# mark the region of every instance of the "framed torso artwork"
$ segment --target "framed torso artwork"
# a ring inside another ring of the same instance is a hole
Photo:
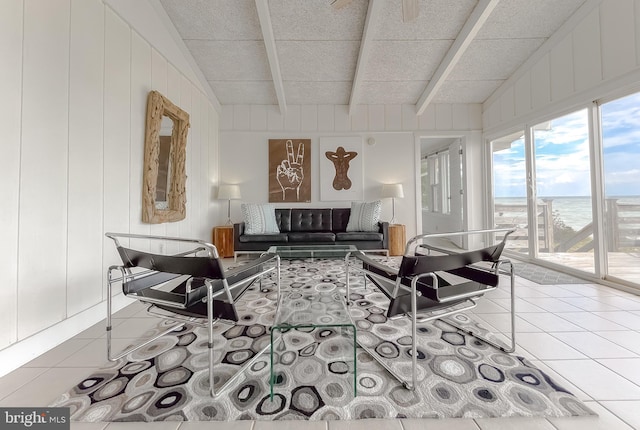
[[[327,201],[363,201],[363,150],[361,137],[320,137],[320,200]]]

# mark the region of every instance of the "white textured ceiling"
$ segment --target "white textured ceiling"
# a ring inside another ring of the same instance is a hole
[[[159,0],[177,29],[221,104],[278,104],[285,109],[288,104],[417,104],[433,78],[438,84],[429,101],[440,103],[482,103],[582,5],[585,0],[499,0],[419,0],[419,15],[413,22],[402,22],[402,0],[355,0],[339,10],[331,6],[331,0]],[[464,36],[465,22],[473,23],[479,9],[488,3],[493,4],[475,35],[448,73],[440,76],[449,51],[456,48],[455,38]],[[266,4],[270,22],[259,12],[261,4]],[[368,23],[366,18],[369,7],[372,11]],[[263,39],[263,32],[273,38]],[[275,47],[270,55],[268,46]],[[357,83],[354,96],[354,78]]]

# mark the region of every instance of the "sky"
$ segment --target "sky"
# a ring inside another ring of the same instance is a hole
[[[551,121],[549,129],[534,129],[534,143],[536,158],[536,184],[538,197],[583,196],[591,196],[590,161],[588,134],[588,111],[585,109]],[[604,157],[605,191],[606,196],[633,196],[640,195],[640,92],[602,105],[602,122]],[[524,137],[513,142],[510,148],[494,153],[494,184],[496,197],[526,197],[525,174]]]

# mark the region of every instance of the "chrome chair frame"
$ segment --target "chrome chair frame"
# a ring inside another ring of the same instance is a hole
[[[214,385],[213,335],[213,324],[219,321],[229,323],[236,322],[238,318],[229,320],[214,316],[214,301],[220,299],[231,307],[235,313],[233,306],[256,279],[261,283],[264,275],[275,271],[277,279],[277,304],[280,297],[280,257],[274,254],[266,254],[248,264],[229,270],[224,270],[215,246],[205,241],[172,237],[117,233],[106,233],[105,236],[113,240],[123,261],[123,265],[113,265],[108,268],[107,277],[107,315],[106,324],[108,361],[115,361],[147,345],[162,336],[182,327],[187,323],[208,328],[209,374],[210,392],[214,398],[226,389],[264,352],[269,348],[268,344],[243,366],[217,391]],[[112,350],[112,285],[121,282],[124,295],[149,304],[147,312],[158,317],[178,322],[160,333],[115,355]],[[188,251],[168,256],[155,254],[123,247],[118,239],[137,239],[188,244],[195,247]],[[180,281],[185,288],[183,303],[177,300],[181,295],[173,292],[156,292],[155,297],[140,295],[141,292]],[[206,315],[194,316],[187,312],[187,316],[171,312],[187,311],[196,304],[206,301]],[[128,291],[125,287],[133,282],[143,286],[135,291]],[[197,261],[192,259],[205,252],[206,257],[202,257]],[[172,272],[162,272],[163,267],[171,267]],[[234,289],[240,289],[239,294],[235,298],[233,294]],[[132,269],[137,267],[145,269],[134,273]],[[187,263],[179,270],[175,269],[182,263]],[[116,272],[120,272],[120,277],[113,277]],[[195,295],[197,300],[190,299],[190,295]],[[243,272],[253,272],[243,276]],[[180,280],[189,276],[185,282]],[[230,284],[229,279],[236,280]],[[208,272],[210,277],[203,275]]]
[[[392,369],[365,345],[360,345],[375,359],[408,389],[414,390],[417,382],[417,323],[430,321],[466,311],[477,306],[477,300],[486,293],[496,289],[499,275],[504,274],[510,276],[510,315],[511,337],[509,345],[502,345],[463,327],[450,320],[445,321],[460,330],[498,349],[508,353],[514,352],[516,347],[515,332],[515,273],[511,260],[499,258],[508,238],[515,230],[505,228],[419,235],[409,239],[399,268],[394,268],[372,259],[361,252],[354,253],[353,257],[363,262],[363,269],[357,268],[363,275],[365,288],[368,276],[378,288],[391,299],[397,298],[401,291],[410,293],[411,299],[410,311],[390,316],[391,307],[388,311],[388,318],[410,317],[412,323],[411,370],[411,380],[409,381]],[[464,278],[470,268],[472,271],[481,270],[496,276],[495,284],[483,289],[445,297],[440,296],[441,280],[437,273],[448,272]],[[467,252],[461,249],[446,248],[425,243],[430,239],[461,237],[480,234],[490,238],[499,233],[505,234],[498,245]],[[420,312],[434,312],[433,309],[418,309],[418,298],[422,296],[426,288],[432,293],[430,299],[442,305],[441,310],[450,302],[452,306],[464,304],[442,312],[419,317]],[[416,272],[411,264],[417,258],[435,258],[429,269],[421,273]],[[483,261],[493,264],[490,270],[468,266]],[[348,301],[350,297],[349,272],[347,271],[346,293]],[[376,279],[394,287],[390,291],[386,290]],[[462,255],[465,264],[456,264],[455,260]],[[417,253],[420,248],[427,249],[427,255]],[[447,256],[458,256],[448,261]],[[431,252],[438,252],[438,256],[432,256]],[[424,282],[427,278],[431,282]]]

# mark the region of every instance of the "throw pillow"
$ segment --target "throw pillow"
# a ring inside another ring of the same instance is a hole
[[[260,204],[246,203],[241,205],[241,208],[245,224],[245,234],[275,234],[280,233],[276,220],[275,213],[275,207],[271,204]]]
[[[350,215],[346,230],[348,232],[358,231],[377,232],[379,229],[378,223],[380,218],[381,208],[381,200],[370,202],[352,202]]]

